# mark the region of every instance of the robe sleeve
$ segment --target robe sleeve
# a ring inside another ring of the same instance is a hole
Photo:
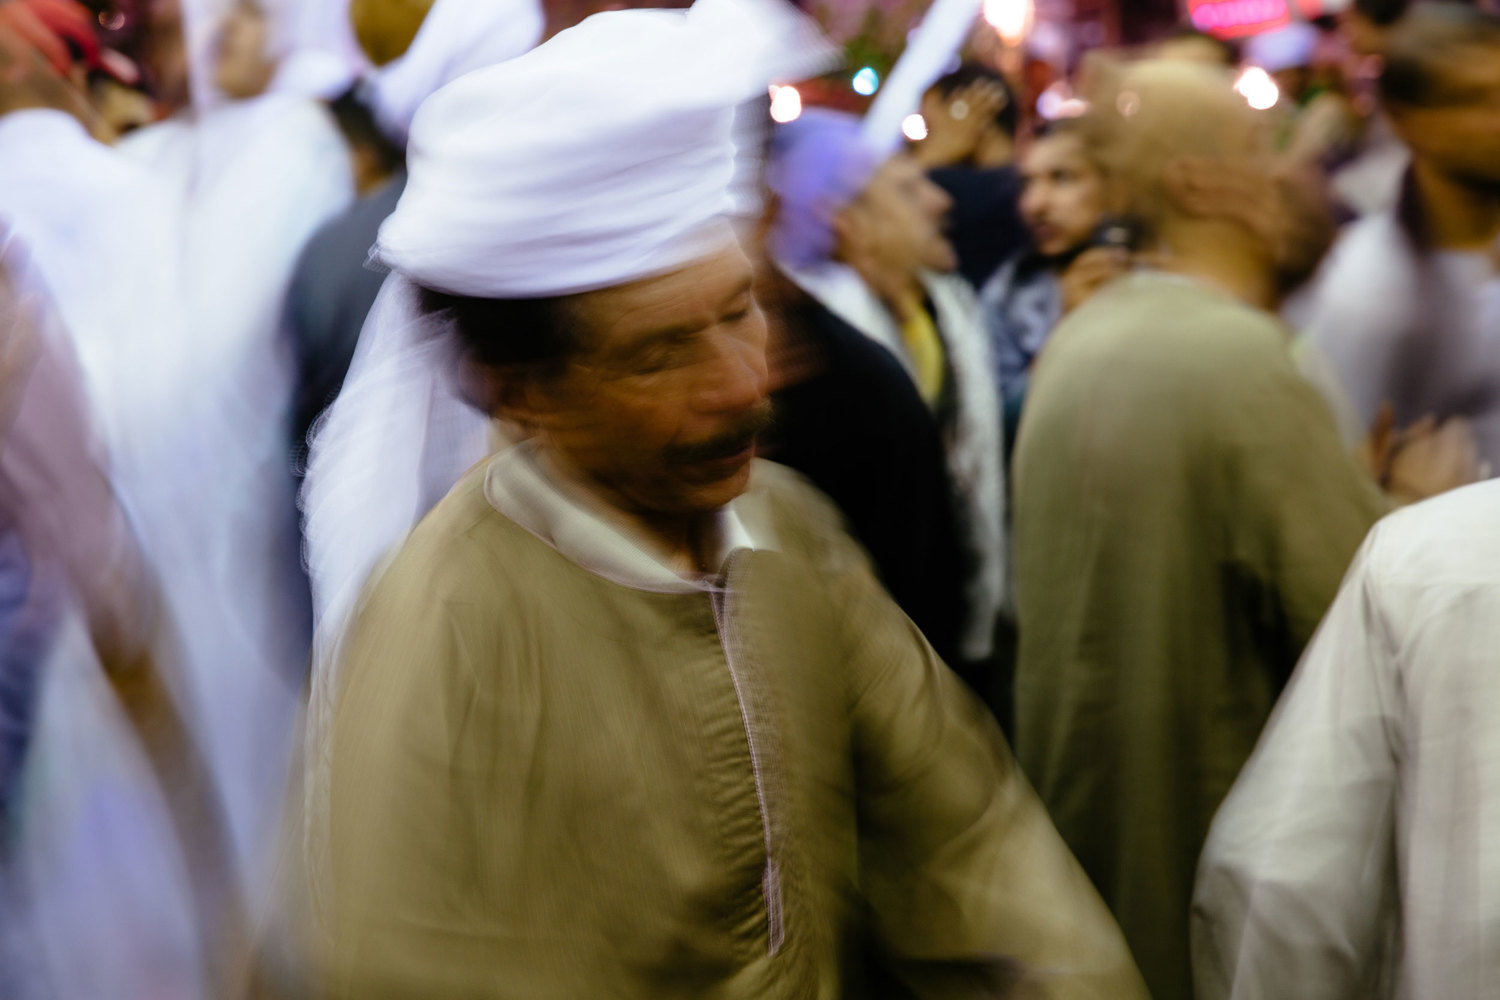
[[[1224,488],[1229,571],[1237,576],[1263,630],[1261,640],[1274,644],[1285,671],[1276,681],[1283,683],[1332,601],[1354,555],[1375,521],[1390,507],[1371,479],[1343,448],[1334,419],[1322,397],[1298,373],[1279,335],[1273,339],[1250,329],[1224,360],[1240,373],[1234,381],[1224,380],[1215,388],[1230,395],[1216,411],[1222,423],[1214,430],[1213,442],[1227,442]]]
[[[482,847],[475,835],[457,837],[453,832],[485,830],[483,776],[463,750],[476,696],[471,653],[461,637],[461,609],[422,591],[431,574],[392,569],[379,581],[351,634],[334,723],[329,809],[330,848],[325,858],[313,858],[327,867],[322,911],[329,937],[325,968],[330,996],[367,998],[476,997],[485,995],[487,938],[473,929],[484,927],[485,902],[477,888]]]
[[[1197,996],[1201,999],[1297,997],[1313,1000],[1372,996],[1385,922],[1393,904],[1393,835],[1399,690],[1394,650],[1370,572],[1370,550],[1378,544],[1378,530],[1360,555],[1318,635],[1297,670],[1258,747],[1215,820],[1200,863],[1192,919],[1193,957]]]
[[[1144,988],[1118,928],[1014,762],[993,719],[939,659],[866,570],[845,574],[844,604],[853,680],[853,726],[860,823],[861,884],[883,959],[919,998],[994,995],[1019,987],[1018,995],[1054,998],[1143,998]]]

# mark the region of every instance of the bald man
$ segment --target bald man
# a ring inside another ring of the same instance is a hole
[[[1061,324],[1036,366],[1015,457],[1014,536],[1020,643],[1016,690],[1016,752],[1066,840],[1115,912],[1154,998],[1180,1000],[1191,996],[1187,919],[1197,858],[1215,810],[1247,757],[1287,675],[1331,600],[1358,545],[1387,502],[1344,450],[1328,409],[1291,363],[1287,331],[1266,308],[1316,262],[1322,240],[1293,237],[1290,190],[1271,182],[1269,137],[1221,71],[1185,63],[1149,62],[1131,67],[1093,106],[1101,110],[1082,127],[1093,158],[1105,168],[1115,210],[1138,219],[1160,269],[1135,271],[1107,286]]]

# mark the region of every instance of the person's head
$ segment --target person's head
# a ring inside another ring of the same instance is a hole
[[[275,74],[277,62],[270,52],[270,26],[266,11],[254,0],[238,0],[223,21],[220,30],[215,71],[215,85],[232,99],[244,99],[264,94]]]
[[[371,108],[361,99],[358,88],[352,88],[327,104],[349,148],[357,194],[368,194],[405,165],[404,150],[390,139],[380,127]]]
[[[1346,10],[1341,20],[1341,25],[1352,51],[1359,56],[1379,55],[1384,51],[1389,31],[1405,14],[1412,0],[1355,0],[1350,8]]]
[[[1233,43],[1201,31],[1190,25],[1184,25],[1175,30],[1155,47],[1152,57],[1161,60],[1186,62],[1231,69],[1240,62],[1240,53]]]
[[[191,102],[191,83],[190,62],[183,18],[179,0],[145,0],[145,27],[141,43],[141,55],[152,95],[168,114],[186,106]]]
[[[1467,5],[1447,2],[1418,4],[1388,34],[1380,83],[1381,101],[1399,135],[1411,149],[1415,159],[1428,168],[1466,184],[1500,189],[1500,18]]]
[[[672,272],[597,291],[545,299],[489,300],[424,293],[426,309],[447,311],[481,380],[483,400],[492,412],[520,427],[627,511],[643,515],[689,515],[715,510],[745,490],[757,434],[767,426],[766,322],[751,292],[752,269],[737,246],[730,245]]]
[[[1005,97],[995,113],[990,128],[997,135],[1012,142],[1016,137],[1019,125],[1019,106],[1013,89],[1003,74],[978,63],[964,63],[957,69],[939,78],[923,95],[920,111],[930,122],[937,117],[939,107],[953,99],[954,95],[973,84],[982,82],[992,84],[1000,89]]]
[[[957,268],[957,256],[943,232],[952,199],[928,177],[915,160],[905,154],[896,154],[880,166],[857,197],[834,216],[833,227],[837,242],[837,256],[851,263],[873,265],[887,274],[914,275],[924,270],[947,272]]]
[[[1042,130],[1026,148],[1021,159],[1022,192],[1019,203],[1020,212],[1030,231],[1037,251],[1046,257],[1062,257],[1084,247],[1098,227],[1105,213],[1106,192],[1103,174],[1092,160],[1082,131],[1074,122],[1063,119]]]
[[[1280,93],[1293,103],[1301,101],[1308,91],[1313,78],[1313,67],[1321,36],[1316,26],[1303,22],[1296,22],[1257,36],[1248,43],[1245,54],[1247,61],[1264,69],[1274,80]]]
[[[1229,75],[1206,67],[1151,61],[1128,66],[1102,82],[1082,123],[1092,155],[1106,175],[1110,210],[1140,222],[1147,241],[1164,251],[1189,259],[1199,250],[1239,259],[1261,285],[1284,290],[1303,281],[1323,255],[1332,232],[1325,207],[1307,178],[1289,173],[1273,154],[1269,121],[1234,92]]]
[[[951,200],[906,153],[883,160],[867,145],[857,116],[812,108],[795,121],[777,129],[772,139],[767,178],[776,200],[776,216],[769,241],[775,258],[791,266],[811,266],[835,258],[851,264],[869,280],[873,269],[881,272],[883,279],[908,279],[924,269],[947,271],[957,266],[953,250],[942,233]]]

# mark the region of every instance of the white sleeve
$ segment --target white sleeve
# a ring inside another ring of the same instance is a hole
[[[1399,746],[1396,731],[1400,695],[1395,659],[1371,566],[1382,530],[1378,525],[1357,557],[1336,600],[1290,682],[1256,750],[1215,819],[1199,865],[1191,927],[1196,994],[1201,1000],[1296,997],[1305,999],[1369,997],[1382,970],[1384,942],[1395,903],[1394,813]]]

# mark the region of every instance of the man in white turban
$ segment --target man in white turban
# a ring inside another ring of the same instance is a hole
[[[767,84],[761,68],[790,11],[769,0],[704,0],[688,11],[624,11],[597,15],[519,59],[469,76],[430,99],[413,124],[408,192],[380,235],[379,255],[395,272],[376,313],[402,314],[428,337],[461,343],[465,390],[527,439],[475,468],[425,519],[366,593],[346,642],[332,744],[329,854],[320,860],[334,997],[840,997],[852,948],[873,939],[892,972],[924,997],[989,995],[1018,980],[1047,997],[1137,997],[1141,986],[1117,931],[1010,760],[998,732],[886,596],[826,501],[786,471],[754,460],[756,433],[766,425],[765,321],[751,294],[752,270],[729,225],[733,109]]]

